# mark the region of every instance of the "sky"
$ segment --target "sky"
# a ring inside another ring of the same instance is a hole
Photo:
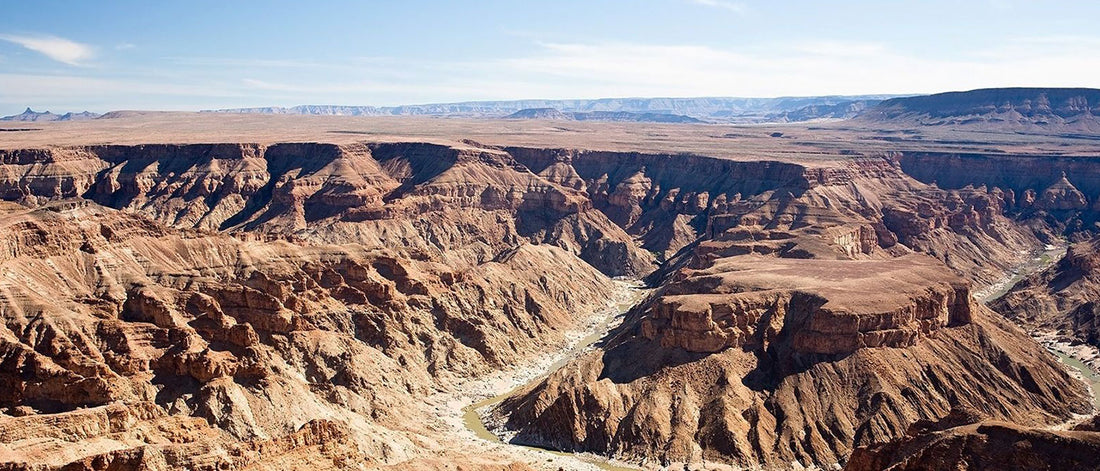
[[[19,113],[26,107],[57,112],[132,109],[183,110],[309,104],[388,105],[499,99],[728,96],[749,97],[926,93],[1000,86],[1063,86],[1100,87],[1100,2],[1071,0],[783,1],[723,0],[387,1],[172,1],[0,0],[0,115]]]

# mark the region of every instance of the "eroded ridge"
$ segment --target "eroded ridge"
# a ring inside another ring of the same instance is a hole
[[[961,405],[1032,427],[1060,421],[1087,406],[1083,391],[1029,339],[970,299],[969,285],[999,278],[1019,254],[1088,218],[1075,183],[1052,182],[1032,204],[1014,187],[939,185],[912,177],[906,155],[876,151],[809,164],[762,159],[737,161],[690,154],[621,152],[485,145],[465,140],[453,145],[406,142],[66,146],[0,152],[0,313],[0,384],[14,393],[0,400],[0,453],[13,467],[94,469],[168,466],[204,469],[272,466],[273,459],[315,467],[446,467],[450,463],[541,468],[545,463],[470,446],[459,447],[422,399],[465,379],[513,366],[560,347],[565,336],[614,293],[613,276],[648,277],[658,293],[598,347],[496,410],[520,441],[659,463],[705,459],[747,466],[843,463],[854,447],[898,438],[914,420],[935,420]]]

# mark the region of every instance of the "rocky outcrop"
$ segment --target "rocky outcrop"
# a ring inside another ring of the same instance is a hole
[[[203,470],[265,468],[275,465],[290,468],[312,465],[333,469],[354,467],[356,463],[367,463],[374,460],[359,450],[347,425],[329,420],[318,419],[305,423],[295,431],[270,439],[256,439],[238,443],[228,442],[202,421],[168,416],[160,407],[150,402],[97,407],[52,417],[30,416],[13,419],[0,419],[0,441],[13,448],[0,451],[0,470],[85,470],[89,471],[163,469],[190,469]],[[63,446],[65,442],[101,443],[97,448],[115,449],[81,457],[79,451]],[[50,456],[38,456],[44,441],[57,447]],[[127,448],[129,443],[143,443],[137,447]]]
[[[1067,179],[1065,172],[1062,172],[1062,178],[1044,190],[1038,200],[1034,203],[1037,208],[1049,210],[1058,210],[1062,211],[1071,210],[1084,210],[1089,208],[1089,203],[1085,196],[1074,186]]]
[[[1046,269],[1021,280],[1007,293],[990,306],[1005,316],[1023,324],[1063,333],[1079,341],[1100,347],[1100,307],[1097,303],[1097,294],[1100,290],[1100,238],[1071,245],[1064,257]]]
[[[715,265],[712,269],[680,275],[683,279],[668,285],[641,323],[641,336],[656,341],[664,348],[680,348],[689,352],[714,353],[730,348],[765,349],[776,343],[781,333],[790,336],[790,354],[850,354],[858,349],[884,346],[900,348],[915,345],[919,337],[945,326],[969,324],[973,307],[967,285],[960,279],[947,278],[940,283],[928,283],[942,267],[925,257],[911,255],[886,261],[838,262],[799,261],[788,259],[771,260],[761,257],[741,257]],[[860,292],[857,298],[841,294],[849,287],[869,281],[873,278],[891,280],[877,292]],[[834,272],[834,277],[816,279],[809,274]],[[873,311],[866,312],[867,306],[874,306]]]
[[[1087,181],[1050,182],[1026,195],[1006,186],[943,188],[909,177],[903,156],[888,154],[801,163],[718,159],[703,156],[499,147],[467,141],[452,145],[399,142],[84,146],[0,151],[0,217],[0,385],[12,394],[0,398],[0,432],[14,436],[0,448],[22,467],[126,468],[131,467],[264,468],[281,459],[307,467],[451,465],[475,453],[455,448],[421,399],[468,378],[512,366],[559,345],[587,313],[604,306],[615,288],[609,276],[644,276],[665,261],[650,278],[659,293],[632,313],[613,338],[501,408],[520,441],[664,462],[698,458],[748,466],[841,463],[854,447],[895,439],[914,420],[939,418],[960,404],[1033,426],[1056,422],[1085,405],[1082,392],[1035,344],[970,300],[968,280],[981,282],[1001,276],[1019,250],[1036,247],[1055,223],[1015,224],[1021,197],[1058,216],[1080,213],[1077,194],[1091,195]],[[58,437],[75,429],[87,431],[73,442]],[[488,468],[508,461],[493,455]]]
[[[1060,132],[1095,132],[1100,130],[1100,121],[1096,117],[1100,112],[1100,90],[1083,88],[994,88],[911,97],[894,98],[886,100],[860,114],[855,121],[880,126],[949,126],[956,129],[991,129],[1001,131],[1022,130],[1047,133]]]
[[[938,422],[919,422],[910,427],[905,436],[893,442],[856,450],[844,469],[853,471],[872,470],[950,470],[965,469],[978,470],[1073,469],[1097,469],[1096,454],[1100,452],[1100,433],[1084,431],[1054,431],[1024,427],[1006,422],[988,422],[957,424],[955,420],[945,420]]]
[[[906,173],[923,182],[933,183],[941,188],[971,193],[974,189],[984,190],[996,197],[992,202],[1003,208],[1005,214],[1016,220],[1021,220],[1038,229],[1074,238],[1087,237],[1095,233],[1095,224],[1100,218],[1097,201],[1100,196],[1100,180],[1097,161],[1087,157],[1064,156],[975,154],[951,154],[928,152],[904,152],[894,157]]]
[[[594,451],[630,460],[653,460],[664,465],[703,461],[781,469],[797,464],[826,466],[845,462],[854,447],[889,441],[900,436],[912,421],[939,419],[958,406],[972,407],[991,417],[1036,425],[1051,424],[1089,409],[1088,395],[1055,361],[1025,335],[973,301],[965,282],[945,274],[941,265],[927,256],[912,255],[876,260],[816,260],[739,255],[718,259],[702,270],[681,270],[651,301],[636,310],[602,350],[585,356],[502,404],[498,412],[516,442],[560,449]]]

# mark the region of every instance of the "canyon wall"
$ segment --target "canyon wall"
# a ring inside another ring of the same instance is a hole
[[[945,275],[941,263],[923,255],[913,255],[875,260],[810,260],[741,255],[719,260],[706,269],[682,271],[647,303],[632,312],[627,322],[602,348],[579,359],[502,404],[496,415],[515,442],[566,450],[594,451],[629,460],[645,460],[670,466],[701,461],[779,469],[797,466],[844,464],[854,448],[894,440],[915,420],[937,420],[957,407],[972,407],[988,418],[1040,425],[1053,424],[1089,409],[1088,395],[1048,354],[1016,328],[972,300],[965,280]]]
[[[1040,426],[1053,424],[1089,409],[1087,395],[1055,360],[1019,330],[970,298],[970,282],[989,283],[999,278],[1062,223],[1063,214],[1022,224],[1015,218],[1033,218],[1035,213],[1018,212],[1011,191],[979,183],[944,188],[912,178],[897,154],[851,160],[807,178],[813,169],[723,207],[706,209],[707,224],[697,239],[666,267],[662,286],[653,299],[635,311],[599,352],[588,354],[503,404],[491,415],[516,442],[573,451],[587,451],[675,466],[701,460],[780,469],[796,465],[843,465],[854,448],[894,441],[916,420],[938,420],[958,407],[973,407],[985,418]],[[1059,179],[1051,184],[1055,207],[1075,190]],[[639,179],[622,178],[619,188],[637,188]]]
[[[1100,348],[1100,305],[1096,304],[1100,292],[1100,238],[1071,245],[1064,257],[1045,270],[1027,277],[1014,285],[1011,290],[991,305],[993,309],[1020,323],[1063,334],[1079,342],[1085,342]]]
[[[521,441],[670,462],[698,457],[747,465],[841,463],[854,446],[896,438],[913,420],[938,418],[959,404],[977,406],[990,416],[1040,424],[1058,421],[1083,406],[1083,393],[1025,337],[970,301],[968,282],[987,283],[1002,276],[1020,252],[1036,248],[1055,223],[1020,225],[1016,187],[934,185],[903,156],[877,155],[808,163],[727,160],[700,156],[496,147],[467,142],[454,146],[420,143],[320,143],[85,146],[0,151],[0,309],[5,323],[0,332],[0,383],[13,394],[0,400],[1,458],[21,459],[31,467],[125,468],[160,465],[195,468],[262,466],[273,455],[325,467],[413,466],[431,459],[460,463],[472,458],[442,434],[423,398],[471,378],[508,367],[549,351],[615,294],[611,276],[650,276],[659,294],[635,310],[610,341],[499,410]],[[1077,191],[1058,181],[1049,186],[1053,207],[1073,207]],[[69,429],[85,429],[76,448],[64,437]]]
[[[980,416],[969,410],[959,408],[940,421],[919,421],[910,426],[904,437],[894,442],[856,450],[844,469],[851,471],[892,470],[954,470],[962,468],[977,470],[1032,469],[1089,469],[1097,467],[1095,457],[1100,451],[1100,430],[1096,426],[1099,416],[1066,430],[1052,430],[1022,427],[1016,424],[995,421],[975,422]]]
[[[1018,219],[1036,218],[1054,226],[1055,231],[1067,236],[1077,232],[1095,233],[1097,229],[1095,225],[1100,214],[1100,162],[1093,157],[1021,155],[931,153],[906,152],[895,157],[904,171],[918,180],[947,189],[961,189],[967,187],[985,187],[1001,196],[1005,210]]]

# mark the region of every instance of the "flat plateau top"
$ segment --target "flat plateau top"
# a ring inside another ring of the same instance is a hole
[[[1100,136],[1027,134],[1016,132],[965,131],[929,126],[912,129],[858,127],[848,122],[751,125],[627,123],[420,117],[363,117],[160,112],[124,112],[117,118],[67,122],[0,122],[0,149],[112,144],[127,145],[143,144],[324,142],[333,143],[416,141],[460,146],[465,139],[488,145],[664,153],[691,153],[740,160],[770,159],[803,163],[824,162],[891,151],[939,151],[969,153],[1004,153],[1020,155],[1061,155],[1092,156],[1100,154]]]
[[[724,279],[724,283],[761,289],[785,289],[806,291],[819,294],[829,301],[829,307],[859,313],[890,311],[911,304],[913,299],[926,293],[929,288],[938,285],[964,283],[961,278],[945,270],[941,262],[923,254],[912,253],[900,257],[874,260],[779,259],[754,255],[721,259],[703,273],[717,273]]]

